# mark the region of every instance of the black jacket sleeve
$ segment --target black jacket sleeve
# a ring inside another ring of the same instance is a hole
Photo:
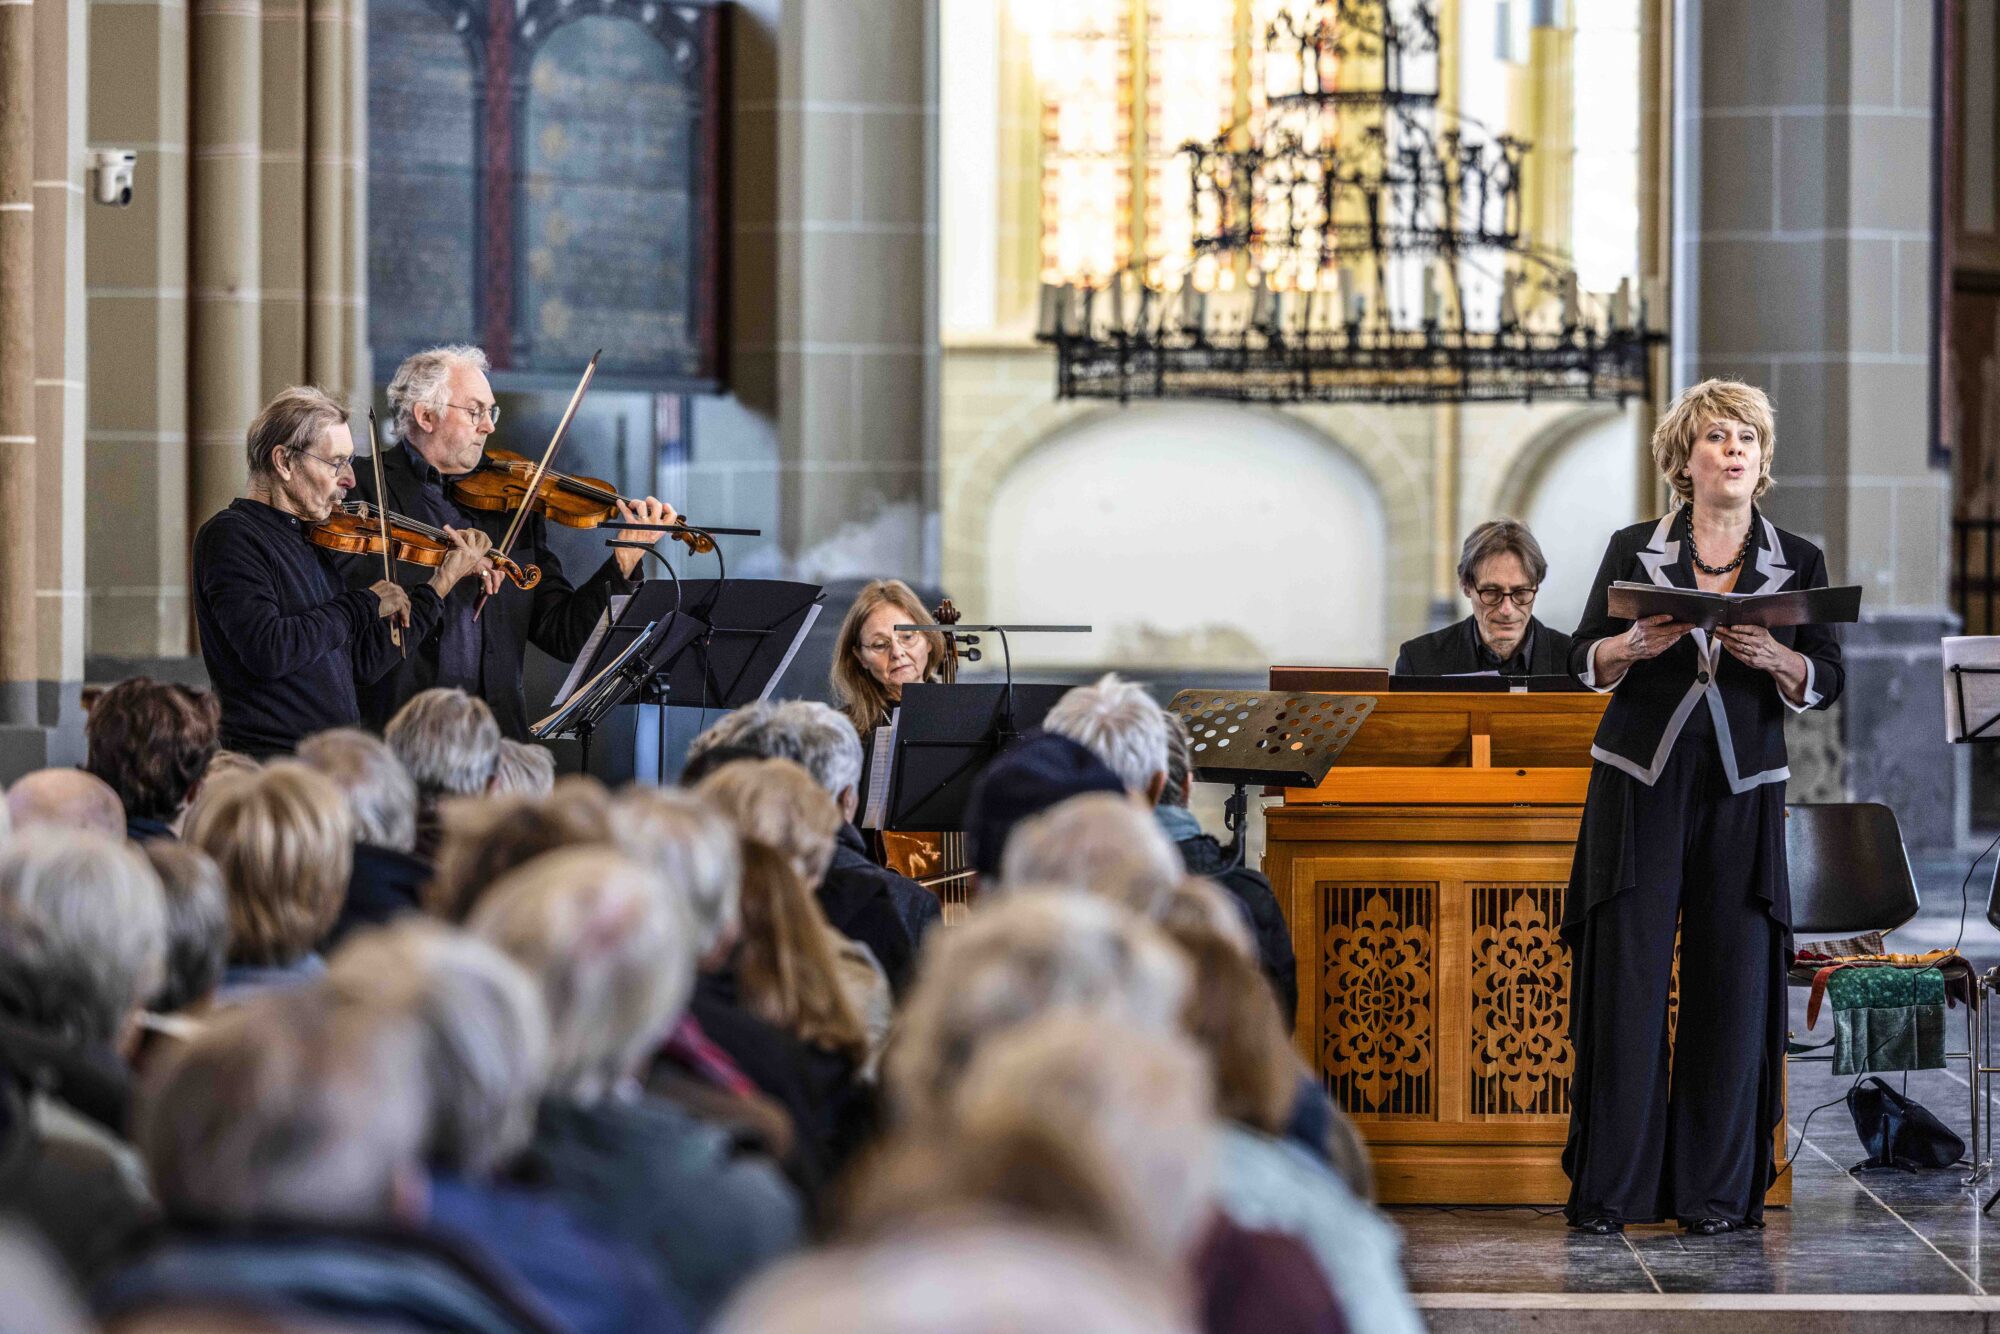
[[[404,629],[400,648],[393,642],[388,621],[377,614],[359,631],[354,647],[354,670],[356,680],[363,685],[372,685],[386,675],[436,629],[441,621],[443,602],[428,582],[406,588],[411,604],[411,625]]]
[[[1807,659],[1809,665],[1807,707],[1817,709],[1829,708],[1840,696],[1844,686],[1844,667],[1841,648],[1835,627],[1823,624],[1808,624],[1796,627],[1792,647]],[[1809,589],[1828,586],[1829,581],[1823,553],[1814,548],[1810,564],[1802,573],[1801,587]]]
[[[351,590],[297,613],[285,614],[276,596],[269,560],[249,543],[238,539],[232,529],[218,527],[206,532],[192,562],[198,589],[229,645],[246,670],[258,678],[270,680],[286,677],[348,643],[376,616],[377,596],[367,589]]]
[[[534,515],[530,536],[542,577],[532,594],[528,638],[535,646],[564,663],[574,660],[582,651],[613,595],[632,592],[637,582],[623,578],[614,556],[608,559],[580,588],[570,583],[555,552],[546,545],[546,520]]]
[[[1628,620],[1611,616],[1608,611],[1608,591],[1611,584],[1620,578],[1631,557],[1622,535],[1614,534],[1593,580],[1583,613],[1571,637],[1568,671],[1579,683],[1595,690],[1603,690],[1594,680],[1591,655],[1598,640],[1626,633],[1632,623]]]

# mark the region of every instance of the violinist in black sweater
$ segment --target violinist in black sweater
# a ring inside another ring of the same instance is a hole
[[[426,583],[407,589],[387,580],[348,590],[336,572],[336,556],[309,540],[312,526],[330,517],[355,483],[348,410],[316,387],[282,391],[259,415],[247,433],[249,476],[243,495],[203,524],[194,541],[192,567],[196,621],[202,655],[221,707],[221,745],[259,758],[292,751],[307,734],[359,721],[357,683],[379,679],[399,657],[391,625],[401,625],[406,642],[436,626],[444,596],[464,577],[484,565],[489,538],[478,531],[450,534],[451,549]]]

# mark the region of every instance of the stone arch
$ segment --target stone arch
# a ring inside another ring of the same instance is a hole
[[[1632,416],[1608,405],[1582,408],[1559,419],[1528,438],[1498,479],[1492,512],[1519,518],[1536,531],[1551,565],[1536,614],[1547,624],[1566,630],[1573,628],[1610,533],[1636,519],[1639,472],[1638,448],[1631,442]],[[1611,453],[1595,461],[1581,452],[1602,446]]]

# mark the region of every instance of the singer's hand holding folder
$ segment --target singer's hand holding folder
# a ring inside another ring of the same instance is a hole
[[[1611,616],[1632,620],[1663,614],[1706,631],[1722,626],[1757,625],[1769,628],[1810,624],[1852,623],[1857,621],[1862,589],[1858,586],[1787,590],[1758,594],[1719,593],[1618,580],[1609,587],[1606,608]]]

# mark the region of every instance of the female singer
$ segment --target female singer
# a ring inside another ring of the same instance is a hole
[[[891,626],[936,623],[912,589],[901,580],[885,579],[868,583],[855,598],[841,626],[834,651],[831,682],[839,707],[854,725],[862,741],[866,757],[873,730],[887,723],[905,684],[947,679],[947,655],[938,635],[916,631],[894,632]]]
[[[1844,682],[1839,643],[1829,627],[1697,629],[1661,615],[1630,623],[1607,614],[1607,589],[1617,580],[1748,594],[1826,585],[1824,556],[1813,544],[1774,525],[1754,504],[1770,485],[1774,416],[1764,392],[1733,381],[1709,380],[1681,393],[1652,434],[1652,457],[1677,498],[1668,515],[1614,533],[1574,638],[1569,670],[1587,687],[1614,695],[1601,721],[1562,928],[1572,953],[1570,1030],[1575,1052],[1570,1131],[1563,1162],[1572,1184],[1565,1215],[1573,1228],[1603,1234],[1670,1217],[1701,1236],[1762,1224],[1763,1196],[1773,1177],[1773,1131],[1781,1115],[1790,911],[1784,840],[1785,713],[1832,705]],[[1667,1004],[1678,927],[1681,947],[1678,1028],[1670,1043]]]

